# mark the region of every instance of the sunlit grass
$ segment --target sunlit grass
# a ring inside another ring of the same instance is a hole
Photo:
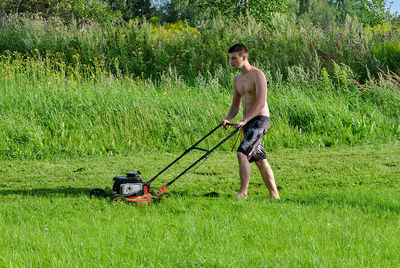
[[[173,72],[164,75],[161,80],[135,79],[128,76],[114,76],[105,72],[100,63],[95,63],[93,68],[81,67],[63,69],[62,64],[52,58],[25,57],[17,54],[0,57],[0,158],[45,158],[57,156],[110,155],[127,154],[147,150],[159,150],[173,152],[186,148],[219,123],[226,115],[230,105],[232,88],[221,85],[220,77],[197,77],[196,86],[191,86]],[[265,140],[267,148],[271,150],[284,147],[324,147],[373,143],[390,143],[399,140],[399,110],[400,92],[389,82],[383,84],[386,80],[361,86],[352,82],[345,70],[338,65],[336,78],[323,73],[320,79],[310,84],[302,75],[292,77],[291,82],[269,83],[268,98],[271,114],[271,128]],[[217,132],[209,141],[215,142],[223,137],[223,132]],[[228,150],[230,145],[224,145],[223,149]],[[333,85],[338,78],[341,82]],[[221,84],[231,84],[226,81]]]
[[[200,166],[185,175],[168,188],[171,198],[152,204],[148,207],[136,207],[128,205],[110,205],[108,200],[89,200],[88,193],[92,187],[112,188],[112,176],[122,175],[126,172],[140,170],[146,181],[178,155],[174,154],[155,153],[136,153],[129,157],[107,157],[46,160],[2,161],[0,169],[0,249],[0,266],[7,266],[147,266],[216,266],[220,267],[233,266],[356,266],[395,267],[400,262],[398,241],[400,204],[400,161],[395,156],[400,154],[398,147],[384,145],[333,149],[285,149],[267,154],[269,161],[274,170],[282,201],[278,202],[269,200],[266,188],[253,164],[248,201],[238,200],[232,198],[239,186],[235,154],[218,151]],[[191,153],[168,172],[153,183],[155,189],[171,179],[198,157],[197,153]],[[213,197],[206,197],[209,192],[214,193]]]

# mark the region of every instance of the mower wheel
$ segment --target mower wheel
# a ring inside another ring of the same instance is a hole
[[[115,205],[116,204],[124,204],[128,203],[127,199],[123,196],[118,194],[113,194],[111,197],[111,201],[110,199],[111,204]]]
[[[99,188],[95,188],[91,190],[90,191],[89,196],[91,197],[89,198],[96,197],[107,197],[106,191],[102,190],[104,189]]]
[[[101,198],[105,198],[106,197],[106,193],[103,189],[99,188],[95,188],[91,190],[89,194],[90,198],[95,197]]]

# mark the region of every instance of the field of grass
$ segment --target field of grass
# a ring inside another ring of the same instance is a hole
[[[149,179],[179,154],[172,153],[135,153],[130,156],[108,156],[64,159],[32,160],[4,160],[0,164],[0,267],[82,267],[86,266],[115,267],[141,266],[148,267],[247,267],[252,266],[275,267],[311,266],[330,267],[398,267],[400,260],[399,254],[400,212],[400,144],[367,146],[274,150],[268,153],[269,162],[274,170],[282,201],[269,200],[266,189],[253,164],[248,200],[235,200],[233,196],[239,187],[235,154],[219,151],[212,155],[200,166],[184,176],[167,189],[171,197],[145,207],[137,207],[123,204],[111,205],[108,200],[88,198],[88,191],[94,187],[111,188],[112,177],[130,171],[141,170],[144,179]],[[153,189],[161,186],[199,156],[191,152],[183,161],[153,183]]]

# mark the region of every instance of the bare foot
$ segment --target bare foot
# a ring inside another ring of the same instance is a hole
[[[247,194],[237,193],[235,196],[236,199],[247,199]]]

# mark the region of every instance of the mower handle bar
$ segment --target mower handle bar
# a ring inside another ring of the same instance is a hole
[[[187,168],[185,170],[172,180],[166,184],[164,185],[163,189],[165,192],[166,187],[167,187],[177,180],[177,179],[183,175],[193,167],[199,162],[210,154],[217,148],[224,143],[234,135],[242,128],[240,127],[238,127],[228,136],[216,145],[211,149],[209,150],[201,157],[195,162]]]
[[[170,167],[178,161],[185,155],[190,151],[193,149],[197,149],[196,146],[209,136],[219,128],[222,126],[222,123],[219,124],[207,134],[189,148],[187,149],[177,158],[163,169],[151,179],[146,183],[146,185],[150,185],[156,178],[164,172]],[[227,138],[222,142],[220,143],[215,147],[207,152],[206,155],[208,155],[210,153],[219,146],[236,133],[240,128],[239,126],[228,138]],[[235,124],[230,123],[226,123],[226,125],[232,126]],[[174,179],[174,181],[179,177],[182,175],[179,175],[178,177]],[[184,172],[185,173],[187,170],[184,171]],[[170,184],[169,182],[168,186]],[[192,166],[189,168],[190,169]]]

